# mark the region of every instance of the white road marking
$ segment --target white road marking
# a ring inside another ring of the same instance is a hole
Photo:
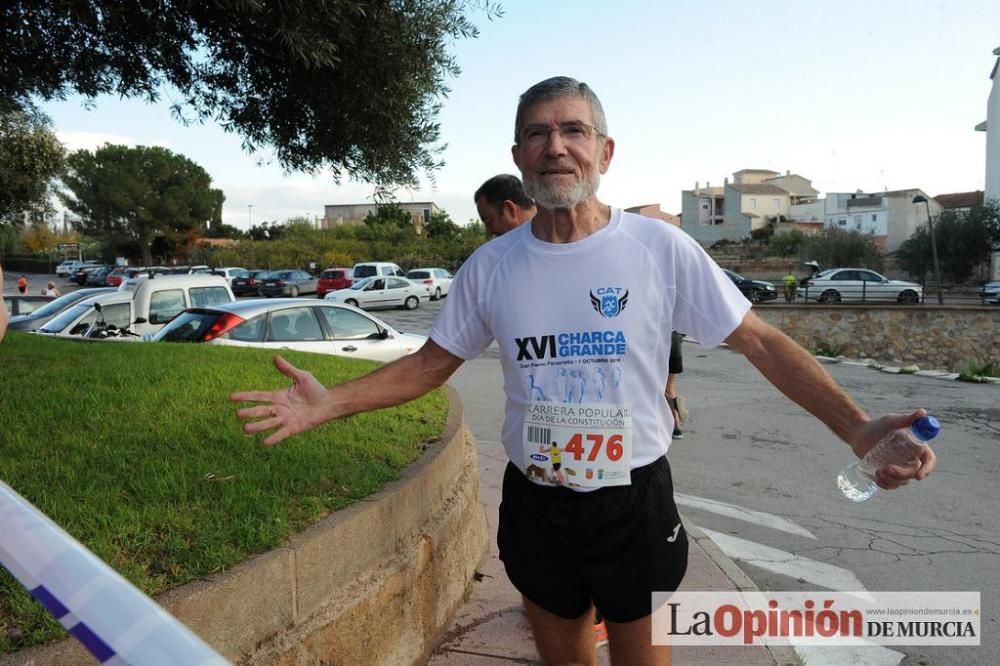
[[[776,573],[803,580],[828,589],[842,591],[862,591],[866,589],[861,582],[851,571],[733,536],[701,528],[719,547],[729,557]],[[905,654],[880,646],[848,647],[793,646],[805,666],[840,666],[847,664],[854,666],[895,666],[901,662]]]
[[[746,509],[738,506],[704,498],[676,493],[675,498],[676,504],[698,509],[752,523],[773,529],[813,539],[818,538],[806,529],[788,520],[772,514]]]
[[[702,531],[710,537],[727,556],[776,573],[803,580],[828,589],[840,591],[858,591],[866,589],[859,579],[849,570],[806,558],[761,544],[729,535],[702,528]]]
[[[906,654],[880,646],[850,647],[837,647],[793,646],[801,660],[804,666],[842,666],[846,665],[855,666],[896,666],[905,658]]]

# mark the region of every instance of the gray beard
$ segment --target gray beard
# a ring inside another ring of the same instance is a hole
[[[569,188],[563,191],[553,191],[535,179],[525,182],[525,191],[535,202],[540,207],[551,210],[558,209],[570,209],[586,201],[595,195],[600,179],[600,175],[596,170],[593,179],[576,182]]]

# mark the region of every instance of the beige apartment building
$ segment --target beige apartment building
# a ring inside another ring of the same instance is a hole
[[[362,222],[369,213],[374,213],[378,210],[379,204],[373,203],[357,203],[355,204],[333,204],[324,206],[324,215],[321,221],[321,228],[326,229],[345,224],[356,224]],[[431,215],[443,211],[433,202],[391,202],[410,213],[419,234],[426,227],[430,220]]]

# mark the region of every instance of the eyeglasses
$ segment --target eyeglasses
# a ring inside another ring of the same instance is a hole
[[[521,134],[521,143],[527,147],[534,148],[544,146],[548,141],[553,132],[558,132],[562,141],[568,144],[581,144],[586,142],[594,136],[605,136],[596,127],[580,122],[567,122],[555,127],[544,125],[528,125],[523,128]]]

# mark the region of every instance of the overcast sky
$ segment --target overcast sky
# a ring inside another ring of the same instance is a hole
[[[473,12],[480,38],[457,42],[452,50],[464,72],[453,80],[441,116],[446,166],[437,173],[436,189],[397,192],[399,201],[433,200],[461,224],[477,216],[471,195],[484,179],[499,172],[517,173],[510,157],[516,99],[528,86],[552,75],[569,75],[589,83],[601,98],[618,148],[598,195],[603,201],[622,207],[659,202],[666,212],[680,213],[680,192],[697,182],[721,185],[724,177],[746,167],[802,174],[821,192],[920,188],[933,195],[984,188],[985,134],[972,128],[985,119],[994,49],[1000,46],[1000,3],[995,0],[763,1],[693,0],[545,3],[535,0],[507,0],[503,17],[493,21]],[[224,222],[239,226],[302,215],[321,218],[324,204],[369,201],[373,187],[358,182],[334,186],[329,178],[284,174],[242,151],[240,138],[210,124],[185,128],[170,118],[167,95],[159,106],[100,97],[94,109],[86,110],[79,98],[45,105],[60,138],[72,149],[95,147],[105,142],[164,146],[201,164],[225,193]]]

